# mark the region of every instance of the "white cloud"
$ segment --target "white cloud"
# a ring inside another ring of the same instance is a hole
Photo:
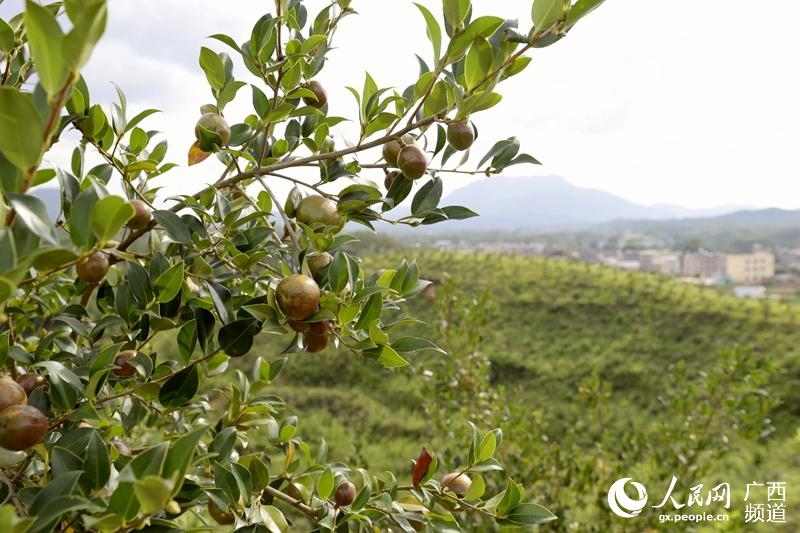
[[[791,0],[776,0],[762,16],[754,15],[752,2],[741,0],[611,0],[599,8],[556,45],[535,51],[530,69],[503,85],[504,101],[496,109],[474,116],[482,134],[477,149],[484,150],[496,139],[518,134],[527,150],[545,163],[544,168],[515,167],[512,174],[560,174],[575,184],[607,190],[643,203],[672,202],[694,207],[736,204],[800,207],[800,181],[793,157],[800,128],[800,79],[793,65],[800,38],[792,24],[800,14],[800,4]],[[231,34],[239,42],[247,39],[252,25],[271,2],[201,2],[185,0],[116,0],[110,3],[109,28],[86,72],[97,100],[114,98],[109,80],[117,82],[130,96],[131,108],[156,107],[168,111],[149,120],[147,126],[164,131],[171,141],[170,158],[183,163],[199,107],[210,98],[196,59],[201,44],[223,51],[226,47],[204,37],[216,32]],[[360,16],[347,18],[335,40],[336,49],[320,78],[329,88],[332,113],[352,117],[354,102],[344,85],[360,86],[367,70],[382,84],[403,87],[417,76],[416,52],[427,59],[431,54],[420,15],[410,1],[353,0]],[[177,169],[162,180],[170,192],[188,192],[216,177],[218,165],[209,161],[197,167]],[[528,25],[529,1],[474,0],[476,14],[496,13]],[[248,112],[249,92],[244,89],[227,114],[238,119]],[[0,17],[18,10],[21,0],[7,0],[0,7]],[[468,182],[469,178],[447,177],[449,190]],[[312,17],[325,2],[315,0],[307,2]],[[431,8],[439,1],[426,0]]]

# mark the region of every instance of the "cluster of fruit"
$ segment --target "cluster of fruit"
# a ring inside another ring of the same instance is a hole
[[[39,443],[48,431],[48,420],[39,409],[28,404],[28,396],[37,388],[46,384],[45,379],[38,374],[28,373],[18,377],[16,381],[11,377],[6,375],[0,376],[0,447],[12,451],[23,451]]]

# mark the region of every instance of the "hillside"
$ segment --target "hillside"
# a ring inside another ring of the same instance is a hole
[[[800,352],[800,308],[777,302],[744,300],[648,274],[624,272],[590,264],[514,256],[470,255],[414,251],[422,273],[431,279],[453,278],[474,294],[487,290],[496,306],[490,315],[483,351],[492,359],[494,382],[521,393],[519,400],[530,406],[547,406],[548,417],[562,425],[574,410],[578,384],[597,370],[626,404],[636,404],[644,416],[659,409],[653,393],[668,372],[668,365],[683,358],[695,373],[714,362],[717,350],[737,344],[748,347],[783,368],[780,380],[773,385],[785,403],[777,414],[778,432],[789,433],[800,412],[800,402],[794,393],[800,383],[798,356]],[[315,434],[327,431],[339,437],[329,444],[334,455],[356,456],[373,465],[399,467],[403,464],[386,464],[387,457],[408,457],[430,436],[421,407],[419,372],[431,359],[421,356],[412,360],[413,368],[389,371],[372,361],[358,361],[349,354],[328,349],[322,355],[291,354],[280,389],[291,406],[304,414],[305,431]],[[403,254],[399,252],[371,257],[365,267],[369,270],[396,263]],[[288,341],[267,337],[262,340],[264,357],[277,357]],[[419,296],[408,305],[430,324],[434,316],[429,302]],[[377,381],[383,382],[379,392],[372,386]]]

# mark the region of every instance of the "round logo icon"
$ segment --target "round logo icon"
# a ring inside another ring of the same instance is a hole
[[[645,506],[648,498],[646,489],[642,484],[632,480],[632,478],[621,478],[612,484],[608,492],[608,504],[613,513],[620,517],[627,518],[632,518],[638,515]],[[625,485],[629,482],[635,488],[638,494],[637,498],[630,498],[625,491]]]

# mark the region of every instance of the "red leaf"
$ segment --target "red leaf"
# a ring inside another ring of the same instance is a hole
[[[203,161],[211,155],[211,153],[202,151],[199,146],[199,141],[195,141],[195,142],[190,148],[188,154],[188,162],[189,166],[199,163]]]
[[[412,482],[415,487],[419,487],[419,485],[427,473],[432,461],[432,456],[424,446],[415,464],[412,475]]]

